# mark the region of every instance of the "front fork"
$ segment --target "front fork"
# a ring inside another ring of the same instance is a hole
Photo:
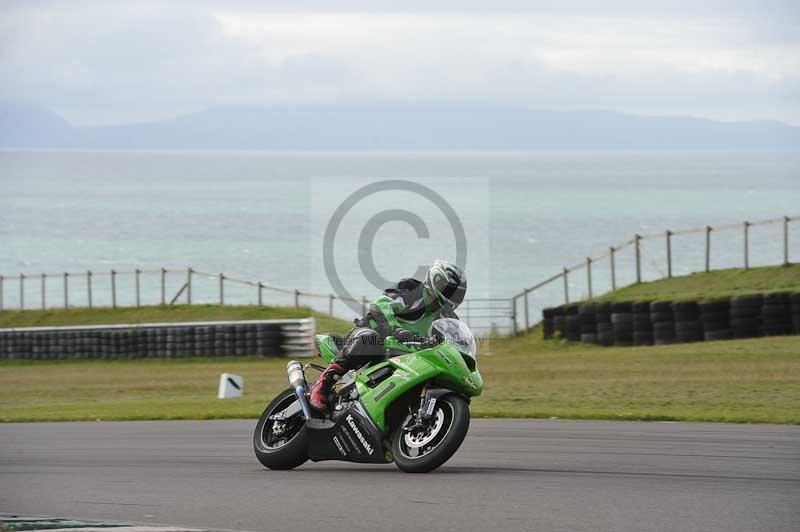
[[[435,410],[437,398],[440,394],[436,393],[432,393],[432,390],[426,383],[421,390],[419,406],[415,420],[415,422],[404,429],[407,432],[411,432],[417,429],[424,427],[425,423],[431,419]]]

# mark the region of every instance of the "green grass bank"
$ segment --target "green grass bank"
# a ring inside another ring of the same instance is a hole
[[[0,328],[102,325],[115,324],[166,323],[213,321],[258,320],[315,317],[318,329],[340,333],[347,332],[352,325],[348,322],[305,308],[241,306],[197,305],[180,305],[178,306],[152,306],[124,308],[79,308],[17,311],[11,310],[0,312]]]
[[[473,415],[487,417],[554,417],[580,419],[661,420],[784,423],[800,423],[800,336],[633,348],[605,348],[542,339],[539,330],[519,337],[483,340],[478,361],[486,382],[485,394],[472,402]],[[266,403],[280,390],[286,388],[285,359],[245,358],[112,361],[0,361],[0,421],[250,418],[258,416]],[[239,373],[245,377],[245,397],[237,400],[216,400],[216,386],[221,372]]]
[[[800,292],[800,263],[795,265],[762,267],[747,269],[725,269],[698,273],[627,286],[594,299],[594,301],[622,302],[633,301],[682,301],[689,300],[706,301],[726,298],[741,295],[776,292]]]

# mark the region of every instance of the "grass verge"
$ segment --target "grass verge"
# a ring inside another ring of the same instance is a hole
[[[800,292],[800,264],[752,268],[747,270],[741,269],[726,269],[694,274],[627,286],[597,298],[594,301],[624,302],[629,301],[653,301],[712,300],[747,294],[778,292]]]
[[[242,306],[196,305],[178,305],[176,306],[151,306],[124,308],[80,308],[18,311],[14,310],[0,312],[0,328],[70,326],[114,324],[167,323],[209,321],[254,320],[315,317],[318,329],[343,334],[353,327],[351,323],[305,308]]]
[[[487,385],[483,396],[473,400],[472,415],[482,417],[551,417],[587,419],[714,421],[800,424],[800,336],[634,348],[603,348],[542,339],[538,329],[519,337],[484,340],[480,346],[479,365]],[[251,418],[258,416],[267,402],[286,386],[285,359],[243,358],[116,361],[0,361],[0,421]],[[221,372],[239,373],[245,377],[245,397],[235,400],[216,400],[217,381]]]

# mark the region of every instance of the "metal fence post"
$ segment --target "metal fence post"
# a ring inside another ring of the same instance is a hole
[[[24,310],[24,283],[25,275],[21,273],[20,274],[19,296],[20,300],[20,310]]]
[[[362,317],[366,315],[367,313],[367,300],[365,296],[362,296]]]
[[[565,266],[563,269],[563,282],[564,294],[565,304],[569,304],[568,275],[569,271]]]
[[[258,292],[257,299],[258,307],[263,306],[262,296],[263,286],[262,282],[258,282],[258,288],[257,286]]]
[[[160,285],[161,293],[161,305],[165,305],[166,304],[165,295],[165,280],[167,271],[166,269],[162,267],[161,270],[161,281]]]
[[[612,291],[616,290],[615,264],[615,249],[612,245],[609,249],[610,251],[610,263],[611,281],[611,285]]]
[[[295,289],[294,292],[294,304],[295,308],[299,308],[299,297],[300,293],[299,290]]]
[[[46,309],[46,274],[42,272],[41,277],[41,307],[43,310]]]
[[[636,283],[639,284],[641,283],[641,261],[640,244],[641,236],[637,233],[634,238],[635,244],[635,255],[636,277]]]
[[[141,270],[137,268],[135,271],[135,280],[136,302],[136,306],[137,308],[141,306],[140,287],[140,280]]]
[[[64,309],[68,309],[69,305],[68,300],[68,280],[69,274],[66,272],[64,272],[63,277],[63,286],[64,296],[63,294],[64,302]]]
[[[193,270],[190,266],[187,270],[187,304],[190,305],[192,304],[192,274]]]
[[[711,241],[710,237],[712,229],[712,226],[706,226],[705,254],[705,272],[710,272],[710,249]]]
[[[92,308],[93,304],[92,297],[92,273],[91,271],[87,271],[87,296],[88,308]]]
[[[749,229],[750,223],[746,220],[743,224],[743,233],[744,255],[744,268],[745,270],[749,269]]]
[[[668,278],[672,278],[672,263],[671,242],[671,238],[673,233],[668,229],[665,233],[666,243],[667,265],[667,274]]]
[[[516,335],[518,331],[517,328],[516,304],[516,297],[512,297],[510,301],[511,305],[512,332],[513,335]]]
[[[525,288],[524,293],[524,305],[525,327],[526,332],[530,328],[529,320],[529,302],[528,298],[529,290]]]
[[[333,316],[333,307],[335,295],[331,294],[329,296],[329,310],[328,314],[331,316]]]
[[[223,273],[219,273],[219,304],[224,307],[224,280],[225,278]]]
[[[0,311],[3,311],[3,290],[4,278],[1,274],[0,277]]]
[[[789,217],[784,215],[783,224],[783,242],[784,256],[784,260],[783,265],[789,265],[789,260],[788,229]]]
[[[593,296],[592,291],[592,261],[591,257],[587,257],[586,261],[587,269],[588,296],[591,300]]]
[[[111,279],[112,304],[112,308],[117,308],[116,289],[116,271],[112,269],[110,273]]]

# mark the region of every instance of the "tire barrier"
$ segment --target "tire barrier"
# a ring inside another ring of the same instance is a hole
[[[676,342],[681,343],[686,343],[695,342],[703,340],[703,335],[702,322],[700,319],[700,309],[699,304],[695,301],[686,301],[672,303],[675,323],[675,332]]]
[[[769,293],[738,296],[727,299],[703,302],[691,301],[667,302],[609,302],[573,304],[545,309],[543,315],[545,322],[551,319],[552,327],[550,335],[545,324],[545,339],[555,336],[585,343],[594,343],[605,346],[657,345],[781,335],[800,334],[800,293]]]
[[[655,345],[663,345],[675,343],[675,327],[674,314],[671,302],[650,302],[650,319],[653,329],[653,340]]]
[[[613,325],[611,321],[611,303],[598,303],[595,307],[595,317],[597,329],[597,344],[605,346],[611,346],[614,342],[614,336]]]
[[[565,308],[566,320],[566,337],[569,341],[573,341],[577,342],[581,340],[581,325],[579,312],[579,308],[577,304],[569,305]]]
[[[633,304],[633,344],[637,346],[654,344],[654,331],[650,316],[650,302],[637,302]]]
[[[718,301],[703,302],[699,304],[704,341],[726,340],[733,338],[730,321],[730,312],[731,304],[729,300],[722,300]]]
[[[761,328],[761,309],[763,305],[764,298],[760,293],[755,295],[737,296],[730,299],[730,322],[733,339],[750,338],[760,336]]]
[[[561,310],[557,308],[546,308],[542,310],[543,314],[543,319],[542,323],[543,329],[543,334],[545,339],[549,339],[552,338],[554,331],[554,322],[553,320],[556,313]]]
[[[614,342],[613,345],[618,346],[629,346],[633,345],[633,304],[628,302],[614,303],[611,306],[611,320],[613,327]]]
[[[223,357],[249,355],[302,357],[313,355],[314,318],[304,319],[150,324],[10,329],[0,329],[0,359],[39,359],[43,360],[87,358],[98,359],[178,358],[197,356]]]
[[[565,338],[567,329],[566,326],[566,318],[565,309],[562,307],[558,307],[553,309],[553,335],[561,338]]]
[[[791,303],[791,309],[793,328],[795,334],[800,334],[800,294],[793,294],[790,299]]]
[[[791,317],[791,302],[789,294],[779,293],[765,294],[761,312],[761,331],[764,336],[774,336],[791,334],[793,329]]]
[[[581,330],[580,341],[583,343],[597,343],[596,305],[591,303],[588,304],[580,305],[578,312],[580,320],[580,332]]]

